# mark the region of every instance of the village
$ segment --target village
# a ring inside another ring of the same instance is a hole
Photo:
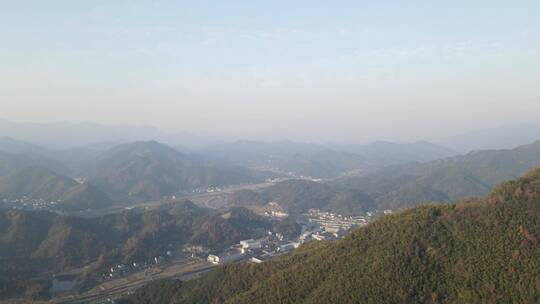
[[[98,303],[109,303],[113,299],[130,294],[139,286],[141,286],[147,282],[161,278],[175,278],[183,280],[193,279],[218,266],[235,262],[244,262],[258,264],[270,260],[274,257],[291,252],[306,242],[336,240],[343,237],[351,230],[366,225],[376,217],[391,214],[391,210],[367,212],[363,215],[349,216],[315,209],[311,209],[306,213],[294,218],[300,226],[302,231],[294,238],[288,238],[282,234],[267,230],[264,236],[259,238],[242,240],[222,251],[214,252],[203,246],[197,245],[179,245],[170,244],[159,254],[147,259],[112,265],[103,272],[99,283],[95,288],[82,294],[75,295],[69,291],[75,286],[69,282],[57,280],[53,294],[60,296],[63,303],[69,303],[83,299]],[[282,220],[290,215],[282,211],[267,211],[264,215],[275,220]]]
[[[58,206],[58,202],[54,201],[50,201],[40,198],[30,198],[26,196],[23,196],[17,199],[10,199],[6,198],[2,199],[2,207],[23,210],[51,210]]]
[[[301,234],[294,239],[288,238],[281,234],[271,231],[267,231],[265,236],[260,238],[243,240],[218,253],[211,253],[206,247],[193,245],[183,247],[179,253],[171,244],[168,250],[159,255],[144,261],[118,264],[111,267],[108,272],[102,274],[102,280],[109,280],[121,276],[125,276],[137,271],[146,270],[178,257],[208,262],[215,265],[219,265],[234,262],[245,261],[253,263],[261,263],[279,255],[290,252],[306,242],[312,240],[319,241],[340,239],[352,229],[367,225],[379,212],[375,210],[359,216],[348,216],[315,209],[311,209],[296,220],[301,226]],[[276,220],[288,217],[288,213],[276,211],[269,211],[264,214]],[[384,210],[382,214],[391,214],[392,210]]]
[[[208,254],[207,261],[213,264],[223,264],[240,261],[247,261],[253,263],[261,263],[270,259],[275,256],[290,252],[304,243],[311,240],[321,241],[326,240],[334,240],[342,238],[352,229],[367,225],[371,219],[381,213],[375,210],[360,216],[346,216],[317,209],[311,209],[296,221],[301,225],[301,233],[296,239],[289,239],[280,234],[269,231],[265,237],[257,239],[250,239],[241,241],[219,254]],[[282,219],[289,216],[287,213],[279,211],[267,211],[264,215],[277,219]],[[381,214],[391,214],[392,210],[384,210]]]

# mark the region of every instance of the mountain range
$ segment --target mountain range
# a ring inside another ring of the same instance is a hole
[[[415,162],[390,166],[372,170],[356,176],[348,176],[326,182],[319,182],[300,180],[287,180],[270,187],[258,190],[245,190],[229,195],[229,204],[241,206],[261,206],[271,202],[277,202],[285,211],[295,214],[307,212],[311,207],[347,215],[352,214],[360,214],[370,210],[401,209],[432,202],[447,202],[486,195],[500,182],[518,177],[530,169],[540,164],[540,141],[507,150],[494,150],[476,151],[463,155],[421,163]]]
[[[348,215],[358,214],[377,209],[405,210],[394,216],[385,217],[337,243],[310,243],[293,254],[258,267],[247,265],[230,265],[212,273],[197,283],[160,282],[143,289],[130,300],[136,303],[162,289],[173,298],[160,300],[184,303],[207,303],[211,302],[254,303],[262,295],[271,303],[319,302],[316,301],[362,302],[347,280],[368,289],[369,302],[380,302],[383,289],[388,288],[394,302],[464,302],[494,290],[504,290],[493,301],[536,299],[523,282],[524,297],[515,295],[515,290],[497,275],[498,271],[509,272],[517,267],[535,268],[535,254],[512,247],[521,232],[523,248],[535,248],[538,226],[529,215],[536,215],[539,169],[516,181],[496,187],[502,181],[516,178],[540,162],[540,142],[503,150],[483,150],[455,156],[453,151],[430,143],[396,144],[380,142],[369,146],[332,148],[311,144],[242,142],[196,152],[176,149],[156,141],[138,141],[127,143],[109,143],[65,149],[46,148],[0,136],[0,199],[15,201],[23,197],[57,202],[59,211],[68,212],[111,207],[121,200],[134,201],[160,199],[164,196],[187,193],[200,188],[258,182],[266,178],[303,175],[325,177],[322,181],[292,178],[258,190],[244,190],[227,195],[230,209],[217,211],[198,207],[187,201],[168,203],[147,210],[137,209],[90,217],[78,217],[46,212],[0,209],[0,297],[9,297],[27,292],[32,295],[44,295],[52,272],[87,267],[80,281],[90,282],[99,271],[111,264],[149,258],[165,250],[168,246],[201,245],[218,251],[242,239],[260,236],[276,224],[249,211],[276,201],[285,212],[296,215],[313,208]],[[429,269],[408,285],[391,285],[390,278],[410,275],[419,269]],[[474,253],[479,248],[500,250],[469,260],[455,249]],[[286,293],[279,279],[311,282]],[[492,259],[498,262],[498,270],[475,268],[470,265]],[[280,224],[284,232],[299,234],[299,227],[293,220]],[[482,231],[477,238],[474,233],[489,229],[502,232],[493,244]],[[509,268],[502,268],[502,254],[518,261]],[[409,208],[432,202],[446,203],[467,198],[461,203]],[[368,274],[383,285],[375,285],[356,273]],[[455,275],[463,269],[453,265],[476,270],[461,277]],[[432,279],[443,280],[440,287],[422,284]],[[498,279],[493,282],[476,277],[476,272]],[[281,294],[266,296],[273,288]],[[482,284],[473,288],[471,284],[479,279]],[[351,298],[340,298],[341,293],[349,294]],[[380,269],[393,271],[379,275]],[[535,273],[523,272],[535,279]],[[479,247],[465,247],[476,242]],[[518,257],[528,257],[522,264]],[[490,195],[484,199],[469,198]],[[519,277],[519,283],[530,277]],[[507,247],[514,250],[508,256]],[[459,285],[462,280],[470,285]]]
[[[332,178],[355,170],[366,171],[394,164],[416,161],[427,161],[456,155],[456,152],[448,148],[423,141],[408,143],[375,142],[368,145],[329,145],[298,143],[288,141],[272,142],[239,141],[238,142],[214,145],[200,151],[201,154],[231,162],[245,167],[272,169],[281,172],[320,178]]]
[[[0,119],[0,136],[7,136],[48,148],[53,149],[66,149],[99,144],[105,142],[123,143],[137,141],[159,140],[167,143],[180,142],[194,147],[215,142],[215,139],[204,137],[206,136],[197,136],[187,133],[169,133],[150,126],[111,126],[88,122],[79,123],[65,122],[39,123],[15,122],[3,119]]]
[[[528,170],[540,164],[540,140],[531,144],[520,146],[513,149],[475,151],[464,155],[423,163],[413,163],[391,166],[357,177],[348,177],[335,181],[333,185],[339,188],[361,191],[371,196],[379,209],[397,209],[417,205],[423,202],[447,202],[470,197],[487,195],[495,185],[501,182],[519,177]]]
[[[189,150],[204,150],[212,146],[212,150],[220,146],[233,142],[233,139],[218,136],[194,134],[187,132],[167,132],[151,126],[106,125],[90,122],[75,123],[69,122],[34,123],[22,122],[15,122],[0,118],[0,136],[7,136],[49,148],[61,149],[81,147],[103,143],[126,143],[136,141],[143,141],[156,140],[175,147],[180,145]],[[460,153],[467,153],[474,150],[501,149],[508,149],[538,140],[538,135],[540,131],[540,124],[534,123],[524,124],[504,125],[496,127],[479,129],[443,138],[435,138],[430,141],[440,144]],[[322,146],[335,150],[355,153],[356,148],[366,146],[362,145],[326,144]],[[373,146],[388,143],[386,142],[375,142]],[[355,138],[351,138],[352,143]]]
[[[4,137],[0,137],[0,177],[3,181],[0,185],[0,198],[16,199],[25,196],[36,199],[57,200],[76,199],[81,199],[80,209],[85,209],[89,206],[100,207],[107,205],[104,193],[115,201],[126,200],[159,199],[163,196],[176,194],[210,186],[224,186],[259,181],[268,176],[261,172],[257,172],[223,162],[218,162],[195,155],[183,153],[163,144],[153,141],[114,145],[93,146],[60,150],[49,149]],[[79,196],[93,191],[95,195],[87,195],[86,198],[94,197],[103,200],[92,203]],[[73,178],[85,181],[83,186],[74,189],[78,184]],[[54,188],[61,185],[61,190]]]
[[[257,265],[241,263],[226,265],[205,275],[201,278],[186,282],[170,280],[154,282],[139,290],[122,303],[179,303],[183,304],[224,303],[281,303],[536,303],[540,300],[540,241],[540,167],[516,180],[501,184],[488,197],[449,204],[422,206],[384,217],[365,227],[353,232],[341,240],[333,242],[309,242],[290,254]]]
[[[508,149],[538,140],[540,132],[540,124],[536,123],[532,123],[528,124],[515,124],[483,129],[475,130],[446,138],[440,139],[436,141],[446,146],[451,147],[456,150],[465,153],[476,150],[501,149]]]
[[[57,174],[47,168],[35,166],[25,167],[25,168],[10,175],[0,178],[0,198],[12,200],[17,200],[26,197],[32,199],[41,199],[47,202],[56,202],[61,210],[68,211],[76,211],[88,209],[96,209],[110,206],[112,202],[108,196],[96,187],[87,183],[80,184],[71,178]]]
[[[109,193],[147,198],[159,198],[165,195],[169,195],[200,188],[205,188],[211,186],[224,186],[256,181],[258,179],[246,169],[225,164],[215,164],[196,157],[182,153],[172,148],[154,141],[148,142],[138,142],[120,145],[106,151],[98,156],[89,172],[89,177],[91,181]]]

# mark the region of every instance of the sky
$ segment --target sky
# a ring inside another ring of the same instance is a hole
[[[166,130],[225,135],[251,139],[287,139],[313,141],[358,142],[381,140],[405,141],[437,138],[500,125],[537,122],[540,109],[540,1],[279,1],[138,1],[134,0],[48,1],[2,0],[0,12],[0,117],[14,121],[37,122],[68,121],[76,122],[89,121],[108,124],[152,125]]]

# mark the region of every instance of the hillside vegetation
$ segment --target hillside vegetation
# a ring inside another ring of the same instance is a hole
[[[352,214],[359,214],[374,209],[375,205],[373,199],[365,193],[352,189],[339,189],[328,184],[304,180],[288,180],[258,191],[248,190],[239,191],[230,195],[228,199],[230,205],[245,206],[260,206],[272,202],[276,202],[287,212],[293,214],[298,214],[306,212],[312,208],[316,208],[347,215]]]
[[[182,201],[163,205],[155,209],[144,211],[135,209],[94,218],[84,218],[63,216],[47,212],[32,212],[16,210],[0,211],[0,280],[0,298],[20,295],[34,284],[44,283],[48,280],[34,280],[39,273],[41,278],[46,278],[55,273],[90,264],[86,275],[90,278],[99,274],[99,270],[113,263],[145,260],[164,253],[173,244],[177,249],[187,244],[204,246],[212,250],[220,250],[244,239],[260,237],[266,234],[266,229],[288,234],[299,234],[299,227],[295,222],[288,220],[281,222],[272,222],[243,208],[236,208],[220,213],[198,207],[189,201]]]
[[[154,141],[148,142],[138,142],[117,146],[98,156],[94,169],[90,173],[92,182],[111,194],[124,195],[143,198],[159,198],[165,195],[169,195],[202,187],[215,186],[220,186],[250,182],[256,180],[247,170],[240,168],[216,165],[182,153]]]
[[[332,184],[337,187],[344,189],[353,189],[367,193],[374,199],[378,209],[395,209],[413,206],[423,202],[442,201],[448,202],[466,198],[486,195],[500,182],[516,178],[523,174],[528,170],[540,164],[540,141],[534,143],[509,150],[489,150],[472,152],[465,155],[424,163],[415,163],[393,166],[359,177],[344,178]]]
[[[449,202],[462,199],[487,195],[496,184],[519,176],[540,163],[540,141],[535,143],[510,150],[492,150],[472,152],[468,154],[425,163],[413,163],[392,166],[368,172],[360,176],[342,178],[327,182],[316,182],[304,180],[288,180],[261,190],[244,190],[229,195],[229,204],[241,206],[259,206],[275,201],[286,211],[292,213],[303,213],[312,207],[343,214],[359,214],[371,210],[398,209],[411,207],[430,202]]]
[[[96,187],[89,184],[80,184],[71,178],[57,174],[50,170],[43,167],[35,166],[31,166],[20,170],[8,176],[0,178],[0,198],[7,199],[19,199],[23,197],[27,197],[33,199],[42,199],[48,202],[53,201],[57,203],[59,208],[63,210],[72,211],[107,207],[112,203],[109,197]]]
[[[173,281],[157,282],[139,290],[125,302],[132,303],[289,303],[539,303],[540,296],[540,167],[519,179],[498,185],[488,197],[449,204],[422,206],[384,217],[336,242],[311,242],[290,254],[259,265],[235,264],[224,266],[197,280],[182,283]],[[161,295],[155,299],[151,295]]]

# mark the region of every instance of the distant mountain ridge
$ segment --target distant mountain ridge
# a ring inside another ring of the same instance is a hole
[[[532,124],[517,124],[484,129],[477,130],[454,136],[437,140],[437,141],[452,148],[465,153],[475,150],[498,149],[508,149],[538,140],[540,140],[540,124],[536,123]]]
[[[416,161],[427,161],[456,155],[456,152],[445,147],[423,141],[412,143],[375,142],[368,145],[330,145],[298,143],[288,141],[272,142],[239,141],[234,143],[229,143],[211,146],[199,152],[205,155],[212,156],[244,166],[251,167],[274,168],[286,173],[290,172],[300,175],[325,178],[335,177],[353,170],[365,171],[383,167],[388,165]]]
[[[50,170],[47,174],[65,177],[80,177],[84,180],[88,180],[93,186],[86,185],[90,191],[95,186],[117,200],[130,199],[158,199],[164,196],[178,194],[200,188],[206,188],[210,186],[225,186],[249,182],[256,182],[266,178],[267,174],[263,172],[254,171],[222,161],[217,161],[199,156],[180,152],[166,145],[153,141],[142,141],[110,146],[110,144],[58,150],[42,148],[38,146],[6,137],[0,137],[0,177],[4,176],[4,184],[10,179],[17,178],[18,187],[23,184],[17,175],[29,167],[38,167]],[[39,196],[45,199],[52,198],[59,200],[61,196],[51,193],[47,195],[46,190],[40,191]],[[98,194],[95,198],[104,197]],[[48,187],[51,192],[56,190]],[[26,189],[32,194],[32,189]]]
[[[16,154],[5,152],[0,148],[0,177],[8,175],[29,166],[40,166],[48,168],[62,174],[67,174],[71,171],[68,167],[61,162],[55,159],[51,158],[46,155],[27,151]]]
[[[540,141],[508,150],[496,150],[476,151],[463,155],[422,163],[416,162],[389,166],[376,170],[372,170],[358,176],[349,176],[326,182],[320,183],[310,181],[288,180],[271,187],[256,191],[243,191],[229,195],[229,203],[233,205],[248,206],[261,206],[272,201],[276,202],[289,213],[304,213],[311,207],[346,214],[357,214],[372,210],[399,209],[413,207],[423,203],[438,202],[448,202],[466,198],[483,196],[489,193],[500,182],[518,177],[528,170],[540,164]]]
[[[375,199],[377,206],[381,209],[393,209],[413,206],[422,202],[443,201],[451,201],[476,196],[483,196],[489,193],[494,186],[503,181],[516,178],[532,168],[540,164],[540,140],[531,144],[521,146],[508,150],[495,150],[475,151],[464,155],[423,163],[414,163],[392,166],[358,177],[349,177],[336,181],[334,185],[339,187],[350,188],[367,193]]]
[[[355,153],[367,159],[371,162],[380,166],[390,165],[399,163],[416,162],[423,162],[450,157],[458,154],[457,152],[444,146],[425,141],[418,141],[410,143],[396,143],[384,141],[377,141],[367,145],[360,145],[344,146],[343,150]]]
[[[0,118],[0,136],[7,136],[49,148],[60,149],[74,148],[106,142],[124,142],[157,140],[171,144],[175,144],[182,143],[191,147],[200,147],[217,141],[217,139],[209,136],[200,136],[184,132],[171,133],[163,131],[157,128],[149,126],[132,126],[126,125],[112,126],[89,122],[78,123],[66,122],[37,123],[19,122],[14,122]]]

